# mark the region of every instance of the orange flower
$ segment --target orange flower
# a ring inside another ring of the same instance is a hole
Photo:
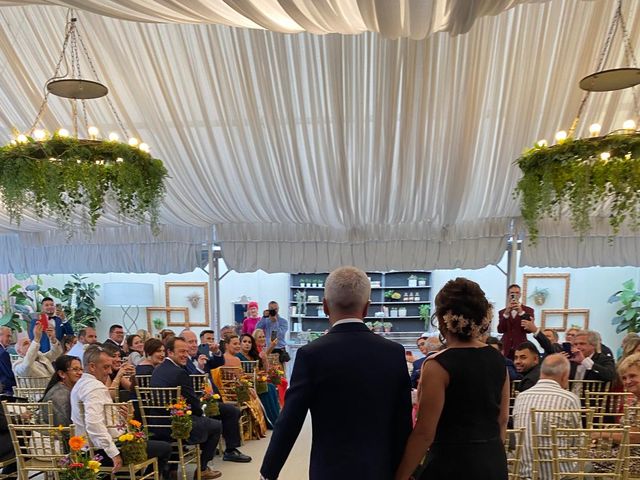
[[[74,436],[69,439],[69,445],[71,449],[75,451],[79,450],[85,445],[85,441],[83,437],[79,436]]]
[[[129,424],[133,426],[135,428],[140,428],[142,423],[134,419],[133,419],[129,421]]]

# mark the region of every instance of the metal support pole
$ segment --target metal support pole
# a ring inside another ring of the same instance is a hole
[[[218,286],[219,278],[218,280],[217,260],[214,255],[213,249],[213,245],[208,245],[208,263],[209,285],[209,308],[211,313],[210,324],[210,328],[215,332],[219,332],[219,322],[218,299],[219,291]]]
[[[517,234],[515,231],[511,238],[511,242],[510,247],[508,250],[508,275],[507,279],[508,285],[512,284],[517,283],[516,277],[517,277],[518,250],[518,239]]]

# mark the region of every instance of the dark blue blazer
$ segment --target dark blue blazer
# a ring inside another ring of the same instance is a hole
[[[10,355],[6,349],[0,345],[0,382],[2,385],[2,393],[11,395],[13,392],[13,388],[16,384],[16,382],[12,367]]]
[[[57,316],[53,316],[52,318],[56,323],[56,337],[58,341],[61,341],[64,335],[73,335],[75,334],[71,325],[69,321],[63,323],[61,318]],[[44,331],[40,343],[40,351],[44,353],[48,352],[50,349],[50,342],[48,337]],[[33,330],[38,318],[32,318],[29,325],[28,334],[29,337],[32,341],[34,337]]]
[[[192,382],[186,369],[178,366],[167,358],[154,369],[150,381],[150,387],[172,387],[181,386],[181,394],[186,400],[189,405],[194,416],[202,416],[203,412],[200,401],[193,388]]]
[[[308,412],[311,412],[313,436],[309,476],[310,480],[351,480],[355,479],[382,480],[392,479],[401,459],[411,427],[410,381],[407,369],[404,348],[371,332],[364,323],[346,323],[334,327],[325,335],[298,350],[285,404],[276,425],[260,471],[268,480],[277,478],[295,442]]]
[[[210,383],[214,392],[220,394],[219,390],[213,381],[210,371],[221,366],[225,364],[224,355],[218,356],[213,356],[209,358],[205,367],[205,372],[209,375]],[[197,357],[189,360],[186,365],[185,369],[189,375],[201,375],[202,373],[196,367],[193,362],[197,359]]]

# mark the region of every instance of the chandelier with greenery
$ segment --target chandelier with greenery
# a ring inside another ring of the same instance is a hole
[[[581,237],[591,229],[590,217],[595,214],[606,214],[613,233],[617,233],[624,222],[635,231],[640,225],[640,134],[636,122],[640,117],[640,100],[634,87],[640,83],[640,68],[626,68],[602,70],[608,57],[614,34],[619,27],[622,31],[627,63],[638,66],[636,60],[622,13],[622,0],[619,0],[600,58],[596,73],[585,77],[579,84],[586,91],[575,119],[569,131],[560,131],[556,133],[554,146],[542,139],[515,161],[523,174],[516,187],[515,195],[520,198],[522,216],[527,227],[529,240],[535,244],[539,232],[537,223],[544,218],[558,218],[564,211],[568,211],[572,227]],[[574,134],[589,95],[593,91],[609,91],[631,87],[634,101],[636,121],[630,119],[624,122],[622,128],[601,136],[601,125],[594,123],[589,128],[590,138],[574,138]]]
[[[158,230],[159,207],[164,196],[167,173],[162,161],[153,157],[147,144],[129,136],[109,98],[105,97],[127,141],[121,143],[119,134],[113,132],[103,139],[97,127],[89,126],[85,100],[106,96],[108,89],[98,81],[85,80],[81,78],[79,57],[83,53],[96,79],[97,75],[77,27],[77,20],[70,11],[61,54],[53,77],[49,80],[40,110],[31,128],[25,133],[16,132],[12,142],[0,148],[0,196],[10,219],[18,224],[27,210],[40,218],[52,218],[70,236],[79,228],[94,230],[99,219],[111,204],[121,218],[132,219],[140,223],[149,222],[154,233]],[[71,99],[73,129],[71,133],[63,128],[51,133],[38,127],[50,93]],[[63,61],[67,69],[65,75],[60,75]],[[67,54],[71,58],[70,67],[67,60]],[[85,138],[79,138],[82,133],[86,134]],[[81,114],[84,122],[78,121]]]

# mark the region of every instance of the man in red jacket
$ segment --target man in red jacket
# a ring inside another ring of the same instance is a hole
[[[516,347],[527,340],[527,333],[531,333],[535,332],[534,318],[534,313],[533,309],[520,303],[521,291],[520,285],[513,284],[508,287],[507,307],[499,311],[498,333],[502,333],[503,353],[507,358],[513,360]]]

